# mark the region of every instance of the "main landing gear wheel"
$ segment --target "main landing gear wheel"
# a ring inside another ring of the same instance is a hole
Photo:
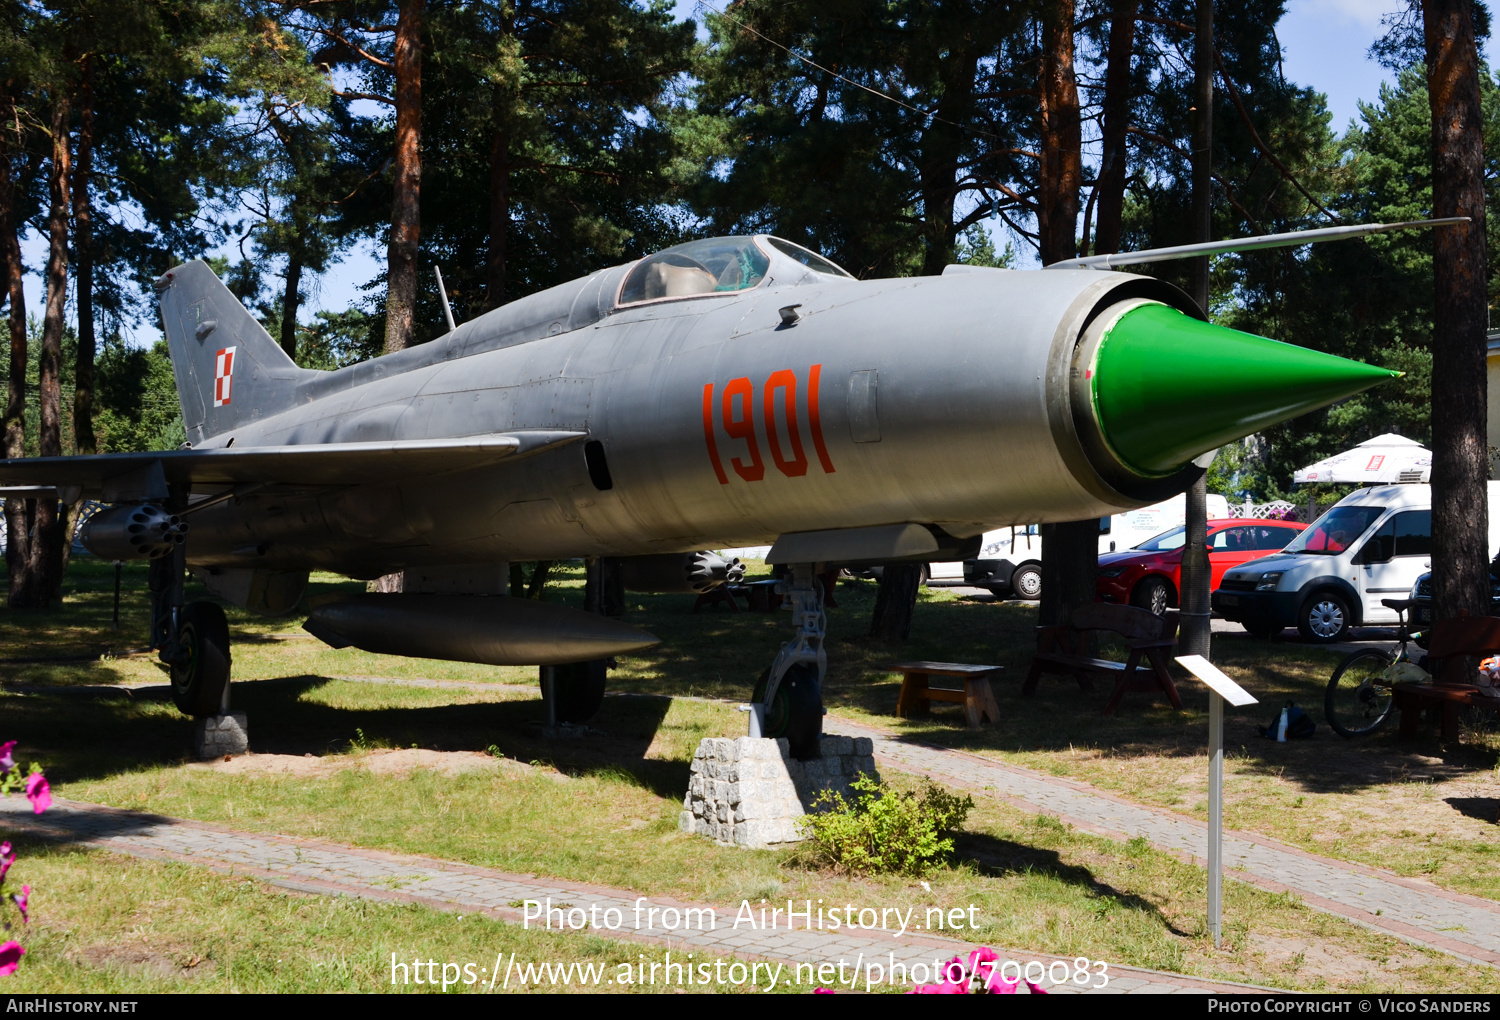
[[[599,659],[580,663],[566,664],[554,667],[553,691],[556,721],[560,724],[581,724],[592,718],[601,706],[607,682],[607,660]]]
[[[1027,564],[1018,568],[1013,575],[1011,581],[1012,590],[1016,598],[1029,601],[1036,601],[1040,599],[1042,582],[1040,567],[1033,564]]]
[[[815,663],[796,663],[788,669],[777,688],[772,705],[768,708],[762,729],[763,736],[771,738],[787,737],[791,755],[800,761],[820,757],[819,741],[823,718],[823,709]],[[761,677],[752,695],[752,702],[762,703],[770,674],[769,668]]]
[[[178,709],[191,716],[204,717],[218,714],[229,679],[231,662],[229,636],[226,617],[222,609],[214,603],[199,601],[184,606],[180,613],[178,636],[179,653],[170,666],[171,688],[174,702]]]

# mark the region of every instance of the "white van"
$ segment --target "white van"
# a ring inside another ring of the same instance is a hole
[[[1042,544],[1039,525],[1032,524],[1007,527],[983,534],[979,559],[929,564],[929,578],[936,580],[962,580],[975,586],[988,588],[999,598],[1014,597],[1031,600],[1040,599]],[[1131,548],[1159,534],[1182,525],[1185,519],[1185,495],[1180,494],[1163,502],[1100,519],[1099,552],[1104,553]],[[1229,517],[1227,500],[1223,495],[1211,494],[1206,497],[1208,519]]]
[[[1226,571],[1219,589],[1212,594],[1212,609],[1226,619],[1239,622],[1253,635],[1263,638],[1295,625],[1309,641],[1330,642],[1342,639],[1352,625],[1397,623],[1397,614],[1381,604],[1383,599],[1406,598],[1431,561],[1431,488],[1424,483],[1366,487],[1347,496],[1305,530],[1281,552]],[[1490,552],[1500,546],[1500,482],[1488,482],[1488,528]]]

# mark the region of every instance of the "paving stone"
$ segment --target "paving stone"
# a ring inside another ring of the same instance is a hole
[[[313,880],[331,887],[334,894],[401,902],[411,899],[460,912],[499,911],[501,919],[519,924],[520,912],[508,904],[526,899],[561,910],[566,932],[567,906],[618,910],[624,926],[618,933],[603,929],[590,933],[603,937],[652,937],[665,947],[815,964],[845,960],[850,968],[861,955],[868,961],[888,963],[891,957],[913,963],[944,959],[973,950],[971,943],[925,936],[918,942],[885,934],[826,933],[806,930],[732,928],[733,905],[717,905],[719,924],[714,930],[667,929],[659,910],[653,927],[635,928],[635,893],[451,864],[426,858],[334,846],[320,840],[226,831],[187,821],[127,813],[89,804],[57,800],[44,817],[36,818],[23,798],[0,799],[0,817],[8,826],[124,854],[174,857],[191,864],[251,873],[263,880],[284,885]],[[1111,965],[1112,974],[1138,974],[1137,983],[1161,990],[1208,987],[1221,992],[1244,990],[1187,977]],[[1003,958],[1048,963],[1060,958],[999,949]],[[726,740],[719,753],[733,754],[732,742]],[[553,913],[552,930],[558,930],[558,914]],[[674,908],[706,905],[673,903]]]
[[[1223,844],[1225,868],[1291,889],[1298,895],[1323,901],[1309,905],[1406,940],[1431,946],[1472,961],[1500,963],[1500,904],[1446,892],[1430,885],[1361,873],[1348,863],[1299,851],[1278,848],[1237,835],[1226,835]],[[1045,813],[1059,815],[1094,832],[1114,836],[1143,837],[1157,847],[1190,856],[1201,865],[1207,860],[1207,824],[1174,813],[1119,801],[1071,782],[1061,781],[1031,769],[983,760],[978,756],[931,747],[843,719],[829,720],[824,727],[871,739],[875,754],[890,764],[915,773],[949,779],[1027,803]],[[1419,930],[1430,938],[1402,931],[1402,924]]]

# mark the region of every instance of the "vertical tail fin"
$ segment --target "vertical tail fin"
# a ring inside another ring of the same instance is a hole
[[[178,266],[157,279],[156,285],[188,441],[195,447],[207,439],[292,406],[298,381],[319,373],[299,368],[202,260],[197,260]]]

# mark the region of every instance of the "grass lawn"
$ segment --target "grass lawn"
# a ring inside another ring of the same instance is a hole
[[[717,846],[674,829],[692,752],[700,737],[743,733],[744,717],[719,703],[663,698],[610,698],[593,724],[605,735],[585,742],[542,742],[534,671],[393,658],[329,649],[300,634],[300,618],[265,622],[230,610],[236,680],[286,679],[236,687],[235,706],[249,712],[252,747],[259,753],[319,759],[313,771],[270,773],[185,763],[191,725],[167,703],[149,699],[2,695],[7,732],[46,765],[59,795],[267,831],[307,834],[367,846],[719,902],[771,895],[911,906],[978,906],[975,941],[1299,989],[1500,990],[1492,970],[1459,964],[1231,881],[1226,889],[1227,948],[1214,951],[1203,932],[1204,873],[1141,844],[1106,841],[988,802],[971,816],[954,865],[923,886],[908,879],[854,879],[802,869],[791,852],[755,852]],[[1035,612],[926,590],[909,644],[886,649],[864,641],[874,583],[841,584],[830,620],[828,703],[835,712],[1114,790],[1136,800],[1195,814],[1204,800],[1206,703],[1195,686],[1182,685],[1189,709],[1180,715],[1144,695],[1129,696],[1117,718],[1099,716],[1107,690],[1080,695],[1072,681],[1048,680],[1034,701],[1018,697]],[[1298,646],[1227,638],[1216,643],[1215,660],[1263,700],[1262,709],[1231,714],[1228,824],[1346,859],[1366,861],[1482,895],[1498,895],[1487,873],[1495,834],[1495,737],[1476,731],[1452,748],[1427,740],[1398,749],[1391,734],[1349,746],[1321,726],[1315,740],[1278,745],[1254,734],[1289,697],[1321,717],[1321,687],[1337,657]],[[143,569],[127,570],[122,630],[108,630],[113,571],[83,560],[72,570],[62,613],[0,613],[0,658],[77,658],[70,662],[0,663],[0,682],[68,685],[161,680],[151,657],[119,657],[144,643]],[[238,987],[266,990],[370,986],[379,938],[343,940],[344,907],[230,883],[214,921],[184,903],[158,940],[161,953],[197,953],[226,975],[260,974],[270,945],[214,941],[238,925],[286,932],[301,961],[343,958],[349,977],[264,975]],[[665,639],[645,655],[621,659],[613,689],[742,698],[791,628],[787,614],[689,612],[691,596],[633,596],[629,620]],[[151,881],[172,885],[165,866],[60,850],[25,857],[15,872],[39,889],[35,973],[110,973],[109,981],[172,981],[172,987],[227,987],[134,963],[121,969],[87,946],[132,939],[74,901],[88,882],[122,870],[139,878],[117,901],[121,917],[152,908]],[[896,657],[1003,663],[1008,676],[996,686],[1004,722],[971,735],[953,713],[905,723],[891,716],[898,684],[879,667]],[[381,771],[372,747],[492,752],[511,763],[450,776],[435,770]],[[433,928],[432,944],[463,946],[469,924],[419,911],[363,905],[394,933],[416,915]],[[496,683],[495,690],[427,689],[339,681],[347,676],[418,677]],[[548,598],[581,603],[581,571],[566,568]],[[273,904],[296,904],[285,929],[258,920]],[[483,921],[490,957],[506,929]],[[325,576],[314,587],[356,583]]]
[[[152,993],[187,991],[281,993],[401,991],[444,991],[425,982],[450,964],[448,992],[485,992],[497,955],[522,964],[573,964],[572,980],[511,981],[509,991],[665,991],[608,981],[638,963],[642,946],[587,935],[549,933],[469,915],[339,897],[307,895],[187,865],[21,843],[18,868],[37,891],[33,895],[34,922],[21,935],[28,951],[19,970],[1,986],[7,994]],[[787,967],[777,991],[806,991]],[[596,983],[579,979],[579,965],[602,969],[605,979]],[[437,961],[438,968],[415,975],[410,965],[417,958]],[[750,991],[748,987],[727,982],[707,989],[722,992]],[[647,960],[662,960],[662,950],[646,949]],[[392,955],[407,968],[392,972]]]

